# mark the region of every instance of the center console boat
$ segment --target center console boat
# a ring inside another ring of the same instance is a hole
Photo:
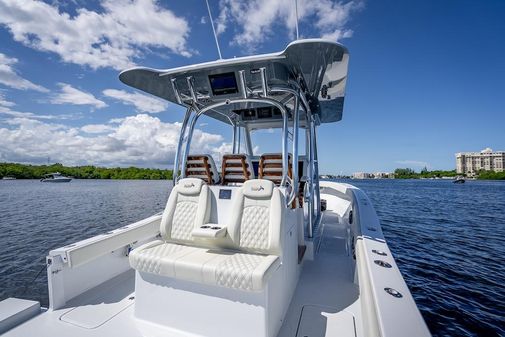
[[[363,191],[349,184],[319,180],[316,130],[321,124],[338,122],[342,117],[349,56],[347,49],[340,44],[320,39],[297,40],[279,53],[223,60],[166,70],[136,68],[123,71],[119,79],[126,84],[186,108],[175,159],[173,187],[163,213],[101,235],[50,251],[47,260],[49,307],[40,309],[38,302],[10,298],[2,307],[10,323],[0,325],[6,337],[47,336],[125,336],[217,336],[221,337],[328,336],[430,336],[429,332],[383,236],[379,220],[369,199]],[[205,153],[190,153],[192,138],[198,120],[203,114],[228,125],[233,136],[232,151],[217,158]],[[281,147],[278,152],[254,154],[251,133],[263,129],[279,129]]]

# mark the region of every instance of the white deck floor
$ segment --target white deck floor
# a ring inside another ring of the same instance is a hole
[[[313,337],[326,336],[361,336],[361,311],[358,286],[354,284],[351,265],[351,258],[345,244],[347,235],[345,225],[338,223],[337,217],[326,211],[322,220],[322,234],[319,246],[316,250],[314,261],[307,261],[304,268],[284,323],[278,337],[296,336],[301,337],[308,336]]]
[[[351,259],[345,245],[346,235],[345,225],[337,223],[337,217],[325,211],[323,222],[323,228],[321,240],[314,260],[306,262],[292,302],[279,335],[280,337],[305,336],[315,337],[328,335],[337,336],[361,336],[361,312],[358,287],[353,281]],[[77,297],[65,308],[41,314],[18,327],[6,333],[4,337],[25,337],[29,336],[52,337],[68,336],[75,337],[119,336],[126,337],[155,336],[183,336],[178,333],[133,318],[134,305],[134,272],[131,270]]]

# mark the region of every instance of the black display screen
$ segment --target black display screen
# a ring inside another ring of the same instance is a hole
[[[238,93],[238,89],[236,80],[235,73],[232,72],[228,73],[212,75],[209,75],[209,79],[213,95],[226,95],[231,94]]]
[[[254,109],[244,109],[243,112],[243,119],[246,120],[250,120],[255,118],[256,117],[256,113]]]
[[[262,107],[257,109],[258,118],[271,118],[272,116],[272,111],[270,107]]]
[[[233,192],[229,189],[220,189],[219,192],[219,199],[231,199],[231,192]]]

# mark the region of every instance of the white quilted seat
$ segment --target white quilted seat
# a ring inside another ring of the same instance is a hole
[[[270,180],[248,180],[235,194],[231,216],[227,227],[228,235],[236,248],[232,250],[196,247],[191,238],[191,230],[204,224],[208,218],[206,210],[207,186],[203,183],[188,190],[185,186],[195,179],[183,179],[172,192],[162,220],[162,237],[170,242],[159,240],[148,243],[134,250],[130,255],[130,265],[139,271],[200,283],[249,291],[262,291],[270,277],[280,265],[283,200],[281,193]],[[183,194],[190,191],[191,195]],[[187,199],[193,197],[193,202]],[[176,188],[182,184],[183,188]]]
[[[177,220],[178,206],[167,207],[163,219],[163,236],[171,242],[158,240],[135,249],[130,256],[131,265],[137,269],[135,282],[135,300],[134,317],[145,322],[168,327],[173,331],[179,331],[186,336],[216,336],[275,337],[279,331],[296,285],[297,237],[295,224],[283,223],[284,217],[289,217],[281,192],[271,180],[246,180],[241,187],[230,186],[225,188],[233,190],[231,203],[228,207],[228,220],[219,225],[225,236],[208,238],[206,229],[212,229],[213,224],[207,224],[208,228],[196,228],[192,233],[197,240],[191,241],[186,234],[187,221]],[[204,205],[204,184],[198,199],[197,214],[206,214],[201,210]],[[216,244],[205,249],[201,240],[217,240]],[[225,239],[227,244],[217,244]],[[177,190],[173,194],[179,195],[181,191]],[[173,201],[169,205],[179,204]],[[208,188],[214,193],[213,187]]]
[[[197,248],[186,246],[193,243],[193,238],[191,234],[194,228],[201,226],[208,223],[210,215],[210,194],[208,186],[201,179],[193,178],[186,178],[180,180],[176,186],[171,191],[161,222],[160,229],[162,240],[150,242],[135,249],[131,252],[129,257],[130,265],[135,269],[141,271],[169,276],[173,276],[173,264],[176,258],[192,252]]]
[[[177,278],[196,282],[249,291],[261,291],[265,286],[272,273],[279,267],[282,248],[281,242],[283,199],[280,191],[270,180],[247,180],[235,195],[230,220],[227,226],[228,234],[236,246],[236,250],[210,250],[203,248],[199,248],[182,256],[178,256],[174,264],[174,273]]]

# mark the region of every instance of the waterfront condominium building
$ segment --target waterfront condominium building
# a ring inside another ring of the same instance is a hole
[[[504,172],[505,156],[505,151],[494,152],[491,148],[487,148],[479,152],[470,152],[456,153],[456,169],[457,173],[473,175],[482,170],[500,172]]]

